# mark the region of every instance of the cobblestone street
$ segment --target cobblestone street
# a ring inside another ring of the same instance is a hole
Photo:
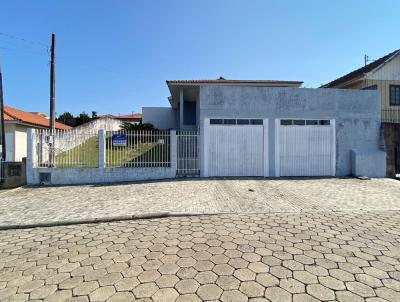
[[[181,217],[69,226],[0,231],[0,301],[42,300],[47,301],[145,301],[362,301],[400,301],[400,211],[339,212],[307,213],[232,214],[192,217]]]
[[[92,185],[49,187],[27,187],[7,192],[0,192],[0,225],[21,224],[29,224],[79,219],[98,218],[151,213],[169,212],[188,213],[232,213],[269,212],[273,211],[284,212],[316,211],[325,210],[400,210],[400,182],[392,179],[384,179],[362,180],[349,178],[345,179],[255,179],[197,179],[104,185]]]

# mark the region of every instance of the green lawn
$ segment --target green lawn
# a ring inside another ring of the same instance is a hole
[[[98,144],[98,136],[93,136],[81,144],[71,149],[61,153],[56,156],[56,167],[63,168],[93,168],[98,167],[98,155],[99,151]]]
[[[159,144],[156,142],[148,142],[132,145],[128,145],[125,147],[111,147],[110,138],[106,138],[106,167],[144,167],[169,166],[169,164],[160,164],[161,158],[165,161],[169,159],[169,139],[166,140],[164,145]],[[67,151],[61,153],[56,156],[56,167],[63,168],[93,168],[98,167],[98,156],[99,152],[97,136],[93,136],[81,144]]]

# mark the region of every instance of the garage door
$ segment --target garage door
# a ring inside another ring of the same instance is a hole
[[[279,121],[278,128],[278,139],[280,175],[283,176],[335,176],[335,129],[333,120],[295,120],[285,119]]]
[[[263,176],[264,170],[263,163],[264,135],[263,120],[249,120],[243,119],[239,120],[233,119],[226,120],[216,119],[211,119],[208,129],[208,170],[209,176]]]

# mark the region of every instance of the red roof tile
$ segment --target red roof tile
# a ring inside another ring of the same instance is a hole
[[[40,115],[28,112],[6,106],[4,106],[4,120],[7,121],[17,121],[35,126],[42,127],[49,127],[50,125],[50,120]],[[71,127],[67,125],[60,123],[56,122],[55,126],[57,130],[58,129],[68,130],[72,128]]]

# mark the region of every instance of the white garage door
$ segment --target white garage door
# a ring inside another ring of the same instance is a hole
[[[294,120],[286,119],[280,121],[278,125],[278,143],[279,153],[280,176],[335,176],[335,129],[333,120]]]
[[[262,120],[212,120],[208,129],[208,170],[209,176],[263,176],[264,172],[263,161],[264,153],[264,132]],[[221,124],[211,124],[214,122],[221,122]]]

